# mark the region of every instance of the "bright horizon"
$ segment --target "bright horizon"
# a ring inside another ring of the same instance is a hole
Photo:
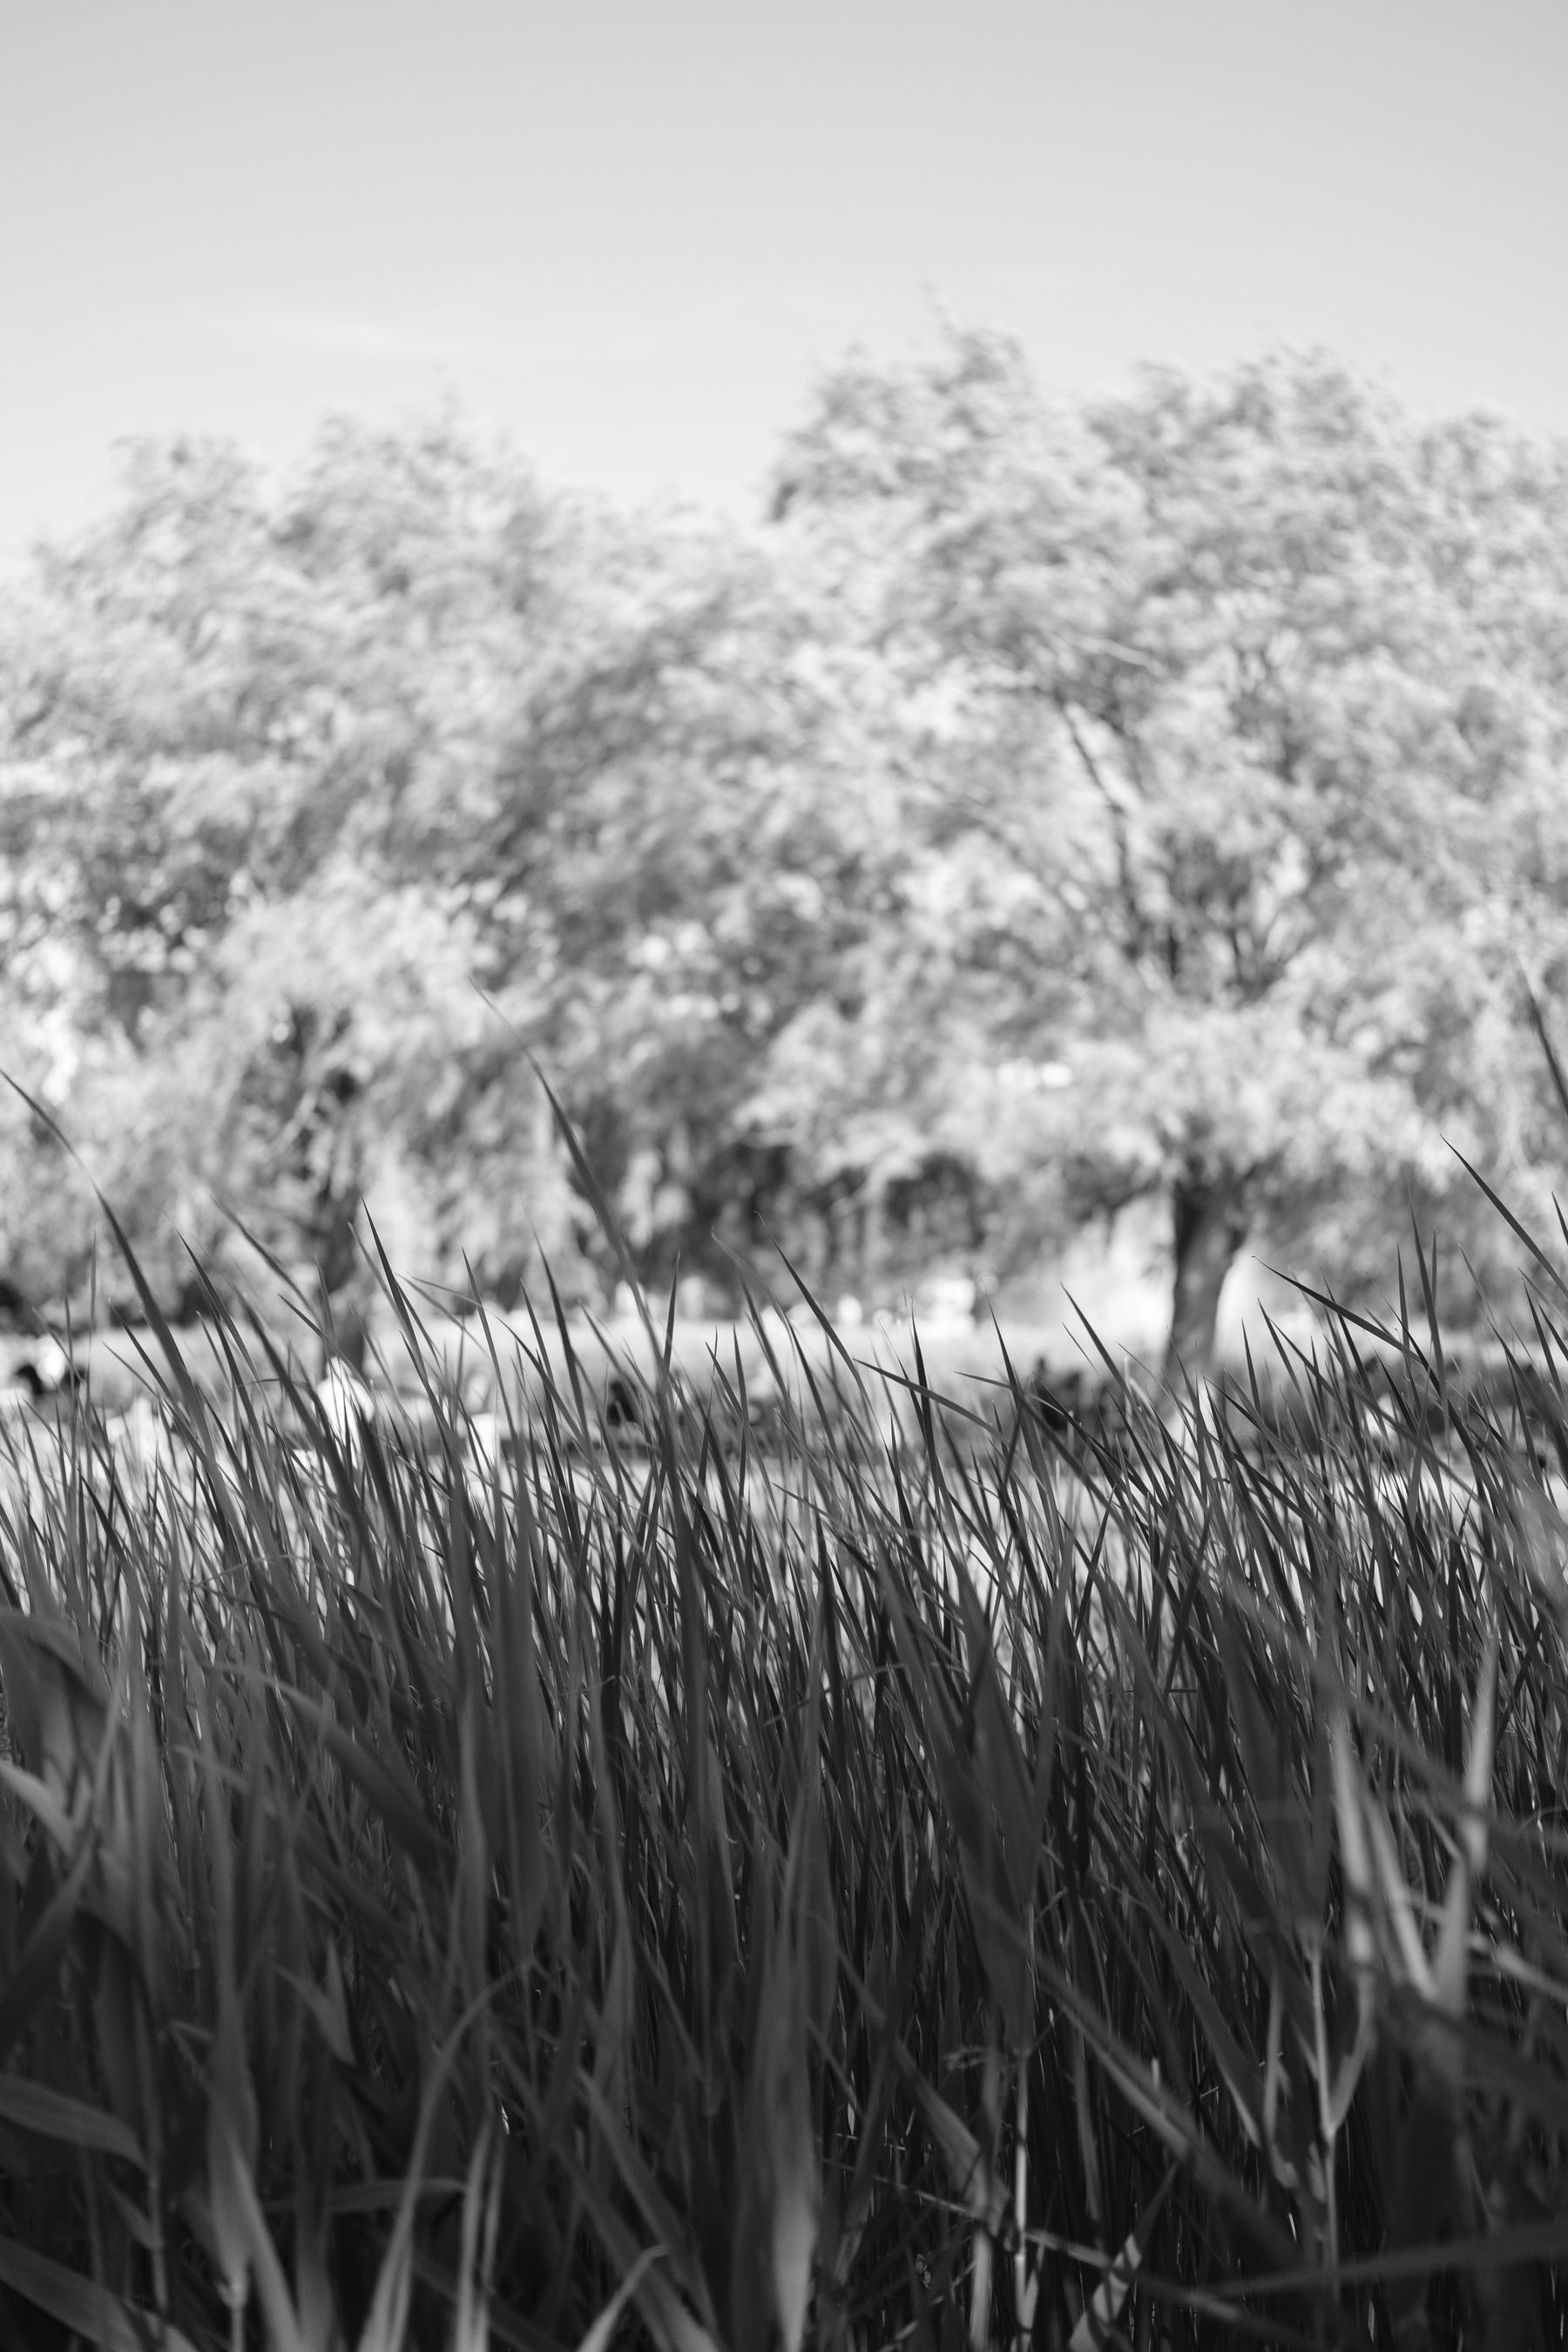
[[[928,344],[937,317],[1018,334],[1052,390],[1112,389],[1146,361],[1210,372],[1280,345],[1325,347],[1426,415],[1488,406],[1540,436],[1568,435],[1568,308],[1561,299],[1563,225],[1568,222],[1568,10],[1547,0],[1260,5],[1226,0],[896,8],[884,0],[742,11],[686,0],[650,8],[391,1],[215,8],[187,0],[81,0],[7,13],[1,34],[0,566],[15,567],[34,535],[70,531],[108,501],[117,437],[184,432],[233,437],[269,468],[291,464],[333,411],[395,424],[452,399],[481,429],[503,429],[545,481],[638,500],[669,493],[747,514],[815,380],[858,342],[889,359]]]

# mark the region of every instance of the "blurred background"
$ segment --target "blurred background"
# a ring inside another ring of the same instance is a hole
[[[216,10],[149,1],[9,13],[0,42],[0,1065],[19,1088],[0,1104],[0,1307],[135,1317],[93,1190],[110,1199],[173,1316],[196,1311],[195,1270],[265,1300],[294,1279],[328,1301],[352,1356],[372,1311],[371,1251],[422,1282],[515,1306],[550,1267],[568,1307],[613,1308],[618,1272],[537,1077],[555,1088],[650,1286],[699,1320],[734,1307],[743,1270],[855,1318],[920,1303],[934,1318],[1065,1328],[1070,1296],[1144,1356],[1205,1370],[1255,1302],[1289,1310],[1285,1272],[1374,1298],[1438,1235],[1505,1301],[1519,1246],[1475,1180],[1547,1221],[1568,1141],[1531,1009],[1568,1029],[1568,315],[1555,295],[1568,163],[1557,124],[1568,21],[1555,6],[973,5],[956,10],[384,5]]]

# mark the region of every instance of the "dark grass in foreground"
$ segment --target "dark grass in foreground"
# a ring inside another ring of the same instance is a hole
[[[834,1411],[790,1411],[763,1457],[738,1395],[707,1416],[659,1382],[638,1461],[568,1378],[499,1471],[465,1467],[461,1404],[431,1388],[450,1435],[432,1451],[387,1421],[347,1448],[256,1335],[226,1323],[233,1400],[219,1410],[167,1361],[173,1460],[133,1480],[85,1411],[47,1436],[0,1528],[0,1672],[8,1722],[0,1874],[0,2340],[8,2346],[539,2347],[637,2339],[666,2351],[822,2344],[1558,2343],[1568,2306],[1568,1601],[1554,1488],[1568,1433],[1560,1336],[1545,1314],[1491,1407],[1462,1398],[1426,1318],[1382,1335],[1391,1381],[1342,1316],[1323,1358],[1170,1429],[1129,1397],[1113,1453],[1046,1423],[1017,1389],[973,1447],[879,1438],[842,1364]]]

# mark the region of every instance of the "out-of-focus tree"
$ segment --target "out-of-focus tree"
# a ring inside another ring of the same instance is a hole
[[[1278,360],[1205,390],[1162,374],[1131,397],[1066,415],[1047,405],[1015,346],[957,334],[931,365],[890,372],[857,362],[831,379],[781,467],[773,513],[839,580],[841,607],[905,679],[901,760],[908,837],[930,856],[989,866],[995,887],[955,908],[950,959],[989,1000],[992,1052],[1071,1077],[1042,1097],[1042,1144],[1085,1206],[1161,1190],[1170,1203],[1175,1278],[1168,1373],[1208,1370],[1223,1278],[1248,1233],[1343,1264],[1409,1195],[1458,1208],[1451,1139],[1506,1186],[1530,1172],[1539,1098],[1513,959],[1528,938],[1539,970],[1563,980],[1566,467],[1474,425],[1424,430],[1327,362]],[[914,989],[906,1010],[933,1045],[942,1008]]]
[[[151,1061],[173,1096],[203,1110],[192,1153],[205,1188],[241,1212],[249,1233],[286,1266],[313,1268],[345,1356],[359,1354],[374,1284],[368,1271],[363,1209],[395,1266],[461,1284],[466,1255],[479,1274],[507,1268],[516,1282],[539,1273],[542,1252],[567,1288],[576,1255],[565,1175],[541,1114],[544,1098],[511,1040],[498,1048],[493,1017],[470,984],[475,946],[469,927],[426,888],[372,889],[353,867],[339,863],[285,901],[258,907],[234,924],[157,1042]],[[236,1248],[236,1237],[217,1230],[212,1243],[221,1265]]]
[[[167,1220],[213,1240],[207,1186],[265,1226],[269,1200],[295,1235],[292,1259],[340,1289],[354,1260],[355,1202],[374,1164],[420,1170],[419,1270],[462,1279],[461,1223],[486,1273],[514,1274],[531,1259],[520,1202],[562,1183],[531,1105],[537,1093],[518,1045],[484,1013],[459,963],[475,945],[449,877],[468,847],[504,723],[531,661],[552,658],[547,625],[550,519],[527,477],[440,424],[408,439],[332,427],[286,492],[272,496],[230,449],[190,443],[132,452],[123,498],[97,530],[42,559],[0,625],[0,866],[7,984],[37,1036],[45,1088],[150,1258],[179,1287]],[[49,1288],[80,1280],[82,1211],[56,1235]],[[37,1192],[37,1138],[11,1138],[20,1195]],[[25,1253],[33,1282],[51,1253],[37,1233]],[[406,1037],[387,1032],[391,1005],[410,1018]]]
[[[14,883],[47,880],[43,922],[98,972],[104,1017],[130,1032],[165,979],[178,985],[237,910],[289,896],[340,853],[388,883],[431,877],[474,813],[471,794],[492,772],[497,735],[531,660],[550,659],[537,612],[551,562],[545,509],[527,476],[442,424],[407,439],[342,425],[327,429],[299,478],[274,495],[226,444],[135,445],[128,454],[124,494],[101,524],[62,551],[42,551],[36,581],[15,600],[2,640],[8,866]]]
[[[563,665],[521,700],[497,780],[493,823],[480,837],[471,886],[491,984],[520,1026],[546,1047],[650,1276],[668,1275],[677,1257],[723,1275],[728,1264],[711,1238],[746,1247],[755,1236],[735,1206],[762,1181],[751,1108],[761,1071],[801,1021],[850,1017],[860,992],[855,967],[897,911],[891,882],[900,861],[884,761],[883,668],[826,627],[816,580],[742,536],[668,520],[662,533],[606,533],[600,568],[616,590]],[[790,1192],[763,1182],[759,1215]],[[798,1184],[802,1155],[784,1139],[791,1184]]]
[[[410,437],[335,426],[278,493],[221,446],[134,451],[121,503],[75,547],[49,555],[0,630],[0,798],[11,940],[40,1001],[99,1074],[69,1088],[69,1125],[129,1197],[191,1203],[205,1185],[297,1247],[335,1294],[349,1279],[356,1199],[404,1198],[422,1273],[460,1281],[465,1250],[482,1281],[510,1291],[535,1262],[528,1221],[541,1213],[569,1271],[559,1163],[523,1048],[538,1052],[607,1160],[651,1273],[702,1243],[736,1143],[735,1112],[774,1035],[835,982],[847,941],[865,936],[888,833],[876,806],[861,651],[825,639],[809,590],[753,541],[669,517],[628,520],[540,496],[523,471],[442,423]],[[187,1078],[206,1054],[223,1117]],[[409,1026],[378,1043],[379,1006],[397,1003]],[[133,1236],[162,1262],[163,1241],[137,1225]]]
[[[1041,1104],[1061,1068],[1047,1066],[1045,1090],[1008,1042],[1014,1014],[1004,935],[1018,919],[1016,883],[969,841],[933,846],[883,805],[887,868],[865,936],[839,961],[834,990],[801,1003],[759,1066],[740,1123],[760,1144],[788,1145],[793,1240],[806,1275],[829,1296],[847,1283],[885,1298],[912,1285],[937,1262],[999,1274],[1066,1236],[1068,1207]],[[1040,1020],[1052,1016],[1052,993],[1041,975],[1033,996]],[[1064,1019],[1069,996],[1060,990],[1053,1010]]]
[[[277,492],[222,446],[141,449],[103,525],[43,562],[0,616],[0,948],[12,1058],[77,1137],[174,1290],[182,1279],[169,1221],[216,1248],[216,1194],[350,1306],[361,1198],[417,1272],[513,1289],[534,1265],[534,1231],[568,1261],[579,1225],[524,1049],[540,1054],[610,1181],[648,1276],[772,1229],[822,1277],[905,1275],[919,1251],[1024,1252],[1085,1209],[1160,1187],[1171,1202],[1177,1267],[1173,1361],[1205,1362],[1219,1286],[1244,1231],[1356,1271],[1408,1184],[1444,1192],[1449,1134],[1500,1177],[1542,1165],[1541,1106],[1518,1022],[1517,955],[1550,995],[1563,988],[1564,496],[1560,465],[1473,424],[1423,432],[1325,366],[1277,363],[1207,393],[1163,378],[1134,399],[1058,417],[1007,347],[967,338],[929,370],[842,372],[785,458],[775,526],[750,536],[671,515],[626,519],[542,496],[524,469],[443,421],[406,436],[337,425]],[[92,1223],[88,1195],[41,1180],[40,1137],[21,1113],[0,1129],[13,1260],[78,1280]]]

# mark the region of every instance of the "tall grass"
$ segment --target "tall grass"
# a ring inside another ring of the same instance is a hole
[[[348,1444],[264,1331],[214,1308],[228,1376],[216,1402],[154,1324],[167,1454],[133,1476],[88,1407],[43,1437],[0,1517],[0,1671],[6,1720],[0,1893],[0,2341],[20,2347],[484,2347],[835,2345],[1540,2344],[1563,2336],[1568,2244],[1568,1598],[1563,1586],[1568,1340],[1543,1300],[1531,1347],[1504,1350],[1489,1394],[1466,1389],[1447,1355],[1428,1297],[1376,1328],[1339,1313],[1324,1347],[1165,1421],[1124,1391],[1113,1433],[1043,1418],[1016,1376],[961,1446],[912,1363],[913,1439],[845,1357],[797,1370],[764,1453],[737,1363],[700,1408],[664,1372],[640,1389],[645,1444],[610,1427],[570,1353],[505,1462],[479,1472],[411,1301],[386,1281],[429,1388],[423,1438],[392,1410]]]

